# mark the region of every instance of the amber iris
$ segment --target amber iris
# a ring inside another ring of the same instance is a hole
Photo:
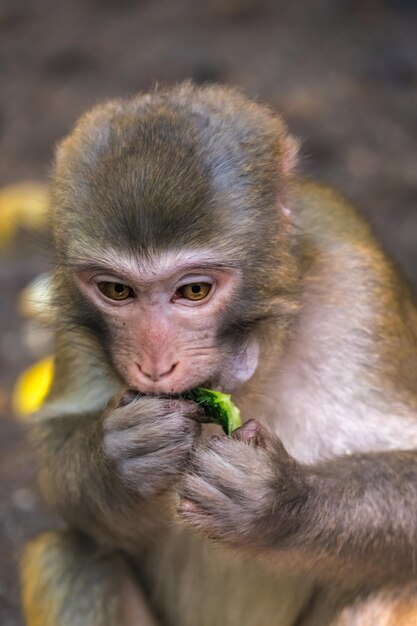
[[[99,290],[107,297],[113,300],[121,301],[133,296],[133,290],[128,286],[120,283],[110,282],[99,282],[98,285]]]
[[[192,301],[198,301],[206,298],[209,293],[211,289],[211,284],[203,282],[197,282],[184,285],[178,289],[178,292],[182,298],[185,298]]]

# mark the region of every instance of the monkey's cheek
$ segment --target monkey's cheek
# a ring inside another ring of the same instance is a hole
[[[260,347],[258,341],[252,340],[245,348],[243,351],[233,358],[231,365],[227,372],[223,371],[221,378],[221,383],[227,391],[231,391],[247,382],[254,374],[258,367],[260,354]]]

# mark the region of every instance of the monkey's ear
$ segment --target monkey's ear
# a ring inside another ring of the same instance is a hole
[[[288,135],[285,139],[283,143],[282,166],[282,174],[286,177],[292,174],[297,163],[298,159],[298,154],[300,141],[291,135]]]
[[[50,323],[53,318],[53,309],[51,300],[52,286],[52,274],[48,273],[44,273],[31,282],[29,285],[24,288],[19,297],[19,310],[22,315],[28,318],[44,323]]]

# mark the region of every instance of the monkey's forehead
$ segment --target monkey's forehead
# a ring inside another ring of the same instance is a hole
[[[241,98],[236,106],[236,93],[220,90],[224,113],[212,93],[208,99],[202,96],[208,92],[193,89],[185,94],[179,90],[109,104],[94,110],[83,119],[63,145],[59,153],[53,185],[53,202],[61,231],[83,229],[106,241],[115,248],[127,242],[134,250],[169,246],[173,242],[182,246],[200,246],[233,235],[233,241],[246,240],[256,220],[258,233],[273,228],[280,182],[277,161],[279,151],[277,147],[282,138],[282,126],[275,127],[271,113]]]
[[[279,115],[267,106],[252,101],[241,94],[238,90],[215,85],[197,87],[188,81],[168,89],[158,89],[148,94],[140,94],[131,98],[110,101],[95,107],[81,117],[68,139],[63,142],[58,150],[58,158],[62,152],[65,159],[68,146],[73,153],[78,148],[84,153],[86,148],[97,155],[108,151],[109,142],[117,145],[150,141],[161,138],[165,141],[173,136],[178,142],[178,134],[183,138],[195,136],[196,131],[201,131],[198,139],[209,145],[213,150],[220,139],[219,148],[238,143],[240,149],[253,150],[255,156],[259,156],[263,149],[268,155],[282,156],[281,149],[287,134],[286,128]],[[215,139],[214,145],[210,141],[211,137]]]

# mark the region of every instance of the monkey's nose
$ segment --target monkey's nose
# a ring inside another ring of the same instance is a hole
[[[178,364],[178,362],[172,364],[172,366],[168,370],[160,372],[156,367],[151,372],[147,372],[143,370],[140,364],[138,364],[138,368],[141,373],[145,377],[149,379],[153,382],[157,382],[167,377],[174,371]]]

